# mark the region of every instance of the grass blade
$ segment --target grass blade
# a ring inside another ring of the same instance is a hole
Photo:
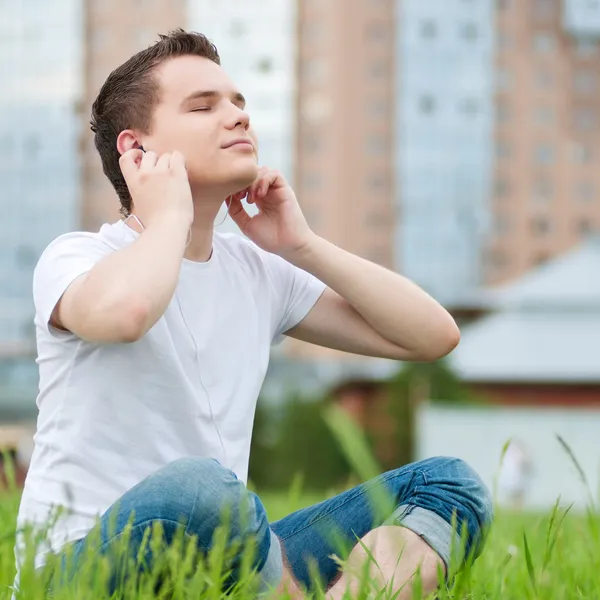
[[[523,531],[523,538],[525,558],[530,581],[534,590],[537,595],[537,589],[535,577],[535,572],[532,560],[526,533]]]

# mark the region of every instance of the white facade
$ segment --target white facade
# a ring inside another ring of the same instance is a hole
[[[488,206],[492,161],[493,118],[494,2],[490,0],[467,2],[463,0],[397,0],[397,96],[399,104],[396,127],[397,186],[400,218],[397,225],[396,267],[443,302],[452,302],[464,296],[481,281],[479,259],[488,216]]]
[[[81,94],[83,23],[81,0],[59,0],[31,2],[0,0],[0,76],[2,81],[0,100],[0,203],[2,214],[0,221],[0,345],[19,343],[33,334],[31,281],[33,269],[43,249],[54,237],[77,226],[80,194],[79,165],[79,130],[81,119],[76,113]]]
[[[600,37],[600,2],[597,0],[564,0],[564,22],[566,30],[577,36],[586,37],[592,37],[596,38]]]
[[[34,267],[45,246],[57,235],[77,227],[79,220],[80,192],[79,131],[81,120],[77,113],[82,91],[83,21],[82,0],[0,0],[0,77],[2,84],[0,103],[0,347],[4,357],[33,342],[33,305],[31,287]],[[0,362],[0,391],[2,419],[33,411],[38,378],[35,362],[29,358],[15,356]]]
[[[455,407],[436,405],[423,405],[419,410],[417,417],[417,458],[422,459],[434,456],[453,456],[465,460],[476,470],[490,490],[497,492],[496,497],[500,505],[505,500],[500,478],[502,453],[505,445],[510,439],[522,445],[532,466],[525,482],[524,509],[550,510],[559,497],[563,508],[574,502],[575,510],[582,510],[589,505],[590,495],[598,502],[600,448],[598,444],[598,433],[600,426],[600,410],[563,408]],[[561,437],[568,445],[586,477],[589,489],[583,483],[573,462],[556,436]]]
[[[219,2],[212,0],[188,0],[188,19],[187,28],[207,35],[216,46],[221,57],[223,67],[247,99],[247,109],[259,139],[259,158],[261,165],[267,165],[280,170],[290,180],[293,175],[293,153],[295,130],[295,58],[296,54],[295,5],[294,0],[223,0]],[[235,226],[228,217],[224,224],[219,227],[219,231],[237,231]],[[224,212],[217,219],[217,224],[221,223]]]

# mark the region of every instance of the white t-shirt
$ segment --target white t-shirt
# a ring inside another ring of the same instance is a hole
[[[52,311],[69,284],[105,256],[132,243],[138,235],[122,221],[104,225],[98,233],[69,233],[58,238],[47,247],[34,271],[34,293],[40,387],[37,403],[39,410],[35,446],[18,516],[18,528],[28,524],[45,525],[57,505],[68,509],[49,533],[50,549],[56,551],[67,542],[85,537],[99,516],[134,485],[177,458],[193,456],[213,457],[235,472],[239,479],[246,482],[255,406],[268,365],[270,346],[306,316],[326,287],[318,279],[235,234],[214,234],[212,257],[205,264],[184,260],[175,294],[164,315],[138,342],[127,344],[93,344],[48,325]],[[48,548],[40,548],[36,561],[41,566]]]

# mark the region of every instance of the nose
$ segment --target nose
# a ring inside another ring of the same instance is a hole
[[[240,108],[233,103],[231,106],[231,114],[229,118],[229,125],[231,129],[234,129],[241,126],[246,130],[248,130],[250,126],[250,118],[248,114],[245,110]]]

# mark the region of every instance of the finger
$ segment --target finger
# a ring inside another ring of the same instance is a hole
[[[247,189],[246,189],[232,195],[228,200],[228,205],[230,201],[234,199],[239,200],[241,201],[247,194]]]
[[[259,187],[264,176],[268,173],[269,169],[266,167],[261,167],[258,171],[257,177],[248,189],[248,194],[247,203],[254,203],[256,196],[257,191]]]
[[[145,172],[153,170],[156,165],[158,158],[157,153],[150,151],[144,153],[140,166],[140,171]]]
[[[137,172],[139,168],[138,164],[142,157],[143,153],[140,149],[131,149],[124,153],[119,159],[119,164],[124,177],[126,181]]]
[[[175,171],[178,171],[187,173],[186,168],[186,163],[184,155],[178,151],[174,151],[170,157],[170,168]]]
[[[169,169],[170,165],[171,154],[170,153],[166,153],[162,155],[161,155],[156,164],[156,170],[161,171],[167,171]]]
[[[264,197],[267,193],[269,189],[276,181],[279,176],[278,171],[271,171],[263,177],[260,183],[257,191],[258,197]]]
[[[229,214],[231,218],[236,224],[243,233],[250,222],[251,218],[246,211],[243,206],[240,198],[237,198],[237,194],[232,196],[229,202]]]

